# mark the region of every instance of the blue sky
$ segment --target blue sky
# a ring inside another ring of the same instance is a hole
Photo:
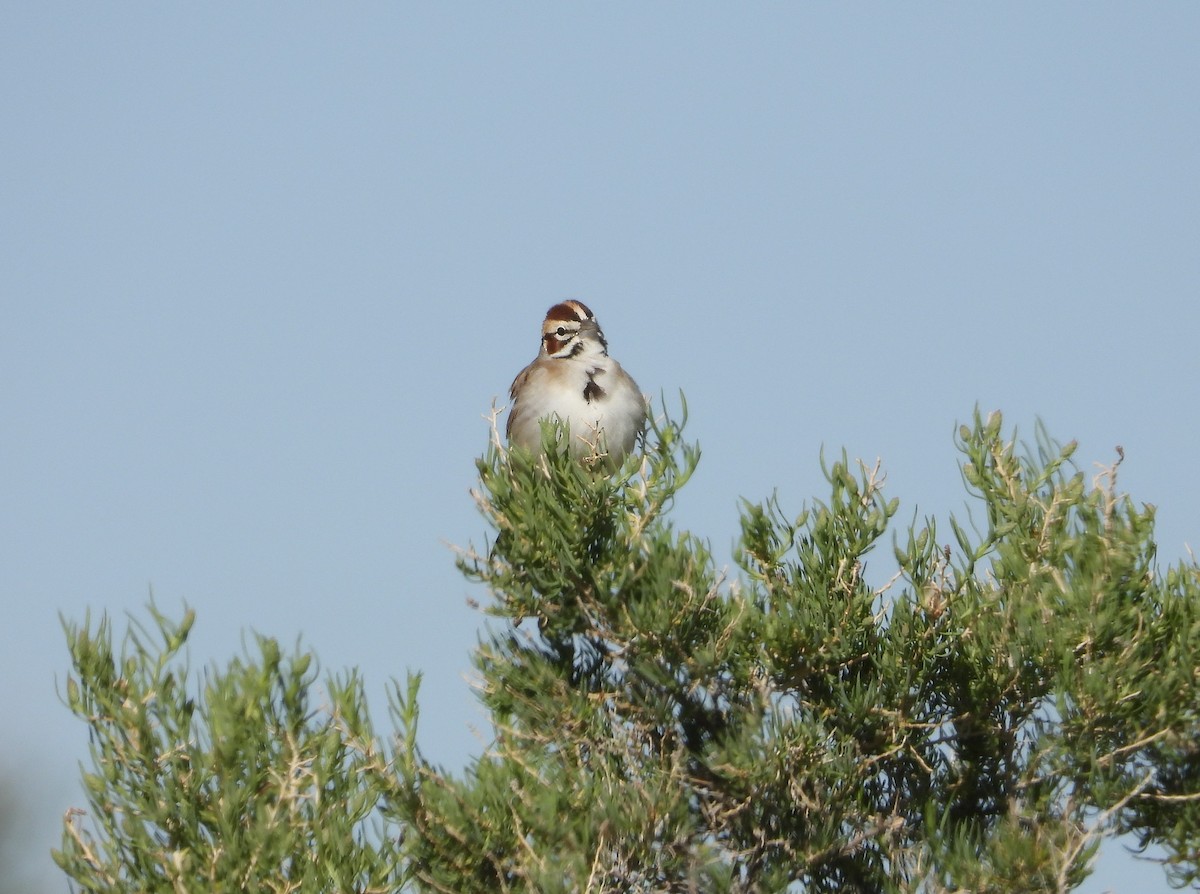
[[[29,813],[32,887],[63,890],[47,858],[64,808],[80,801],[77,762],[86,756],[86,733],[54,696],[67,664],[58,615],[140,612],[152,590],[161,609],[197,608],[192,658],[197,667],[236,655],[249,628],[313,646],[327,669],[362,668],[382,727],[384,682],[413,668],[424,672],[424,750],[454,767],[481,749],[487,726],[464,677],[483,619],[465,601],[486,598],[456,575],[449,543],[479,542],[486,529],[468,497],[491,403],[534,355],[544,309],[566,296],[585,300],[603,323],[613,353],[649,392],[685,393],[704,458],[674,517],[729,560],[740,499],[778,494],[790,511],[824,492],[820,448],[883,462],[903,514],[942,516],[964,504],[951,433],[976,407],[1001,410],[1028,435],[1039,416],[1059,439],[1079,438],[1081,469],[1125,449],[1121,487],[1159,508],[1160,562],[1175,563],[1200,536],[1195,472],[1200,274],[1200,6],[1193,4],[410,4],[206,6],[10,3],[0,22],[0,198],[0,410],[0,601],[4,774],[18,773]],[[1109,847],[1086,891],[1168,891],[1160,872]]]

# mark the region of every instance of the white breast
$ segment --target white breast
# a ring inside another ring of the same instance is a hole
[[[632,451],[637,437],[644,427],[646,414],[645,401],[636,384],[614,359],[606,357],[585,360],[551,360],[535,364],[516,395],[509,424],[509,436],[511,441],[533,450],[539,449],[541,435],[539,421],[545,418],[556,418],[569,425],[572,454],[579,456],[590,454],[601,433],[607,453],[622,457]],[[594,381],[595,388],[587,388]]]

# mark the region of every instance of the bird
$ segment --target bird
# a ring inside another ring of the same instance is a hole
[[[509,390],[511,405],[506,425],[507,442],[537,453],[542,449],[541,419],[556,419],[570,427],[570,454],[580,459],[605,455],[612,464],[619,464],[633,449],[646,424],[647,403],[635,381],[608,352],[607,341],[592,311],[583,302],[571,299],[555,304],[545,313],[538,356],[516,376]]]

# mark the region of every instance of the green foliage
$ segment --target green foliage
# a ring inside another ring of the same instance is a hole
[[[386,764],[370,727],[360,680],[353,676],[325,680],[329,710],[314,710],[309,703],[316,677],[311,653],[284,654],[275,640],[257,636],[258,654],[208,674],[198,695],[188,695],[189,671],[182,652],[195,616],[190,611],[176,624],[152,609],[153,631],[133,623],[118,655],[109,621],[66,626],[73,667],[65,687],[68,706],[89,724],[93,769],[82,776],[90,809],[70,812],[56,863],[89,892],[336,891],[380,892],[396,890],[400,879],[393,835],[372,825]]]
[[[838,460],[824,467],[830,494],[792,517],[774,500],[743,506],[738,580],[726,581],[705,543],[672,525],[666,513],[700,458],[673,421],[654,429],[645,451],[616,469],[573,461],[550,428],[540,455],[493,446],[479,463],[478,505],[495,535],[484,549],[461,555],[462,571],[489,589],[491,621],[474,655],[480,697],[494,718],[494,741],[466,770],[452,775],[425,758],[417,746],[419,678],[392,692],[396,737],[385,747],[372,736],[356,679],[329,683],[329,713],[311,712],[304,699],[314,679],[303,654],[284,660],[271,640],[260,639],[261,660],[234,663],[192,702],[176,657],[187,630],[154,616],[167,645],[158,652],[135,633],[117,660],[105,621],[96,634],[69,628],[74,664],[67,701],[92,726],[94,771],[85,774],[94,832],[70,822],[59,862],[87,890],[410,890],[451,892],[1068,891],[1081,882],[1100,839],[1123,831],[1166,848],[1178,883],[1200,882],[1200,569],[1193,563],[1157,572],[1152,510],[1116,493],[1116,465],[1090,484],[1071,464],[1072,444],[1060,449],[1040,432],[1032,451],[1002,437],[1001,417],[976,418],[958,434],[975,522],[951,517],[947,546],[931,519],[891,538],[897,573],[890,581],[868,581],[865,558],[890,532],[898,503],[883,496],[879,471]]]

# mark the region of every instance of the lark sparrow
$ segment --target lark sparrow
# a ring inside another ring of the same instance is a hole
[[[638,435],[643,431],[646,419],[646,402],[635,382],[616,360],[609,357],[604,336],[591,310],[580,301],[568,300],[550,307],[544,320],[538,357],[517,375],[510,389],[511,407],[505,431],[509,442],[539,452],[542,443],[540,420],[554,417],[569,425],[572,455],[580,457],[606,452],[612,461],[619,462],[632,450]]]

